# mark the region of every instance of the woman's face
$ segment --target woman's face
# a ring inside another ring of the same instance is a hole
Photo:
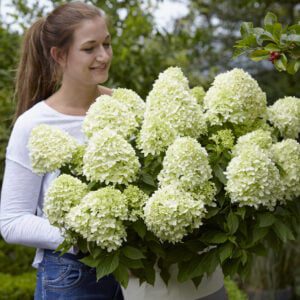
[[[74,32],[73,38],[73,42],[70,48],[67,56],[66,56],[62,65],[63,69],[63,80],[73,81],[76,84],[94,85],[104,83],[108,78],[109,70],[112,58],[112,51],[110,37],[104,18],[100,17],[95,17],[94,19],[82,21],[78,27]]]

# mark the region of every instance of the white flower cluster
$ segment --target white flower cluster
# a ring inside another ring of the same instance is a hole
[[[300,130],[300,99],[295,97],[284,97],[284,98],[277,100],[272,106],[268,107],[268,117],[269,121],[273,124],[276,129],[277,127],[281,134],[285,138],[292,138],[296,139],[298,137]]]
[[[83,130],[87,137],[91,138],[93,134],[107,127],[115,131],[119,134],[126,138],[130,138],[130,136],[136,132],[138,125],[135,114],[129,109],[127,105],[107,95],[102,95],[96,99],[95,103],[91,105],[83,122]]]
[[[202,219],[206,212],[203,201],[194,200],[190,193],[186,193],[182,191],[178,190],[176,186],[169,185],[156,191],[147,202],[144,209],[145,219],[145,223],[148,229],[154,233],[161,241],[167,241],[173,243],[179,242],[185,236],[194,229],[199,227],[202,223]]]
[[[172,144],[176,137],[183,136],[188,136],[196,138],[207,131],[206,125],[201,106],[197,102],[196,98],[192,94],[188,86],[188,82],[179,67],[171,67],[160,74],[146,100],[146,109],[139,140],[139,146],[145,155],[151,154],[156,155],[166,150],[169,145]]]
[[[45,196],[44,211],[52,225],[57,226],[61,228],[65,226],[65,216],[70,210],[73,207],[80,203],[81,199],[88,193],[87,185],[83,183],[78,179],[69,175],[62,174],[53,181],[47,191]]]
[[[204,98],[204,107],[206,110],[206,119],[213,125],[221,125],[226,122],[229,122],[233,124],[252,124],[257,119],[261,117],[265,117],[267,107],[265,94],[258,85],[257,81],[252,78],[249,74],[241,69],[236,68],[232,70],[218,75],[207,92]]]
[[[180,190],[187,192],[195,193],[197,191],[199,194],[198,198],[205,195],[210,197],[203,202],[212,202],[211,193],[205,193],[204,195],[200,192],[207,190],[207,182],[212,176],[212,171],[208,159],[208,155],[205,149],[194,139],[190,137],[182,137],[176,139],[174,143],[167,149],[163,164],[163,168],[157,178],[161,187],[165,187],[169,185],[175,186]]]
[[[32,129],[29,139],[28,146],[31,163],[34,172],[41,174],[54,171],[60,168],[67,163],[71,161],[72,156],[76,149],[78,144],[75,139],[68,134],[59,129],[45,124],[41,124]]]
[[[143,209],[147,200],[149,199],[149,196],[136,186],[132,185],[129,185],[123,192],[123,194],[126,198],[129,212],[129,216],[128,219],[133,222],[139,219],[140,218],[142,219],[144,215]]]
[[[135,115],[138,125],[141,125],[143,118],[145,110],[145,103],[139,95],[133,91],[129,89],[122,88],[118,88],[113,90],[113,92],[112,97],[120,102],[124,103],[133,114]]]
[[[114,131],[108,128],[106,128],[95,133],[89,141],[83,159],[83,174],[91,181],[96,181],[104,182],[107,184],[111,183],[116,184],[127,184],[135,180],[140,167],[140,164],[133,148],[125,139]]]
[[[271,132],[260,129],[253,131],[242,136],[238,138],[237,143],[234,147],[233,152],[235,156],[239,154],[244,150],[246,150],[253,145],[256,145],[263,149],[268,150],[271,146],[273,141],[272,139]]]
[[[225,174],[228,180],[225,188],[229,195],[233,203],[237,203],[241,206],[252,206],[257,208],[261,205],[271,209],[275,206],[277,201],[282,197],[282,186],[279,171],[275,164],[270,157],[269,152],[256,145],[253,145],[246,148],[229,162]]]
[[[281,182],[283,186],[284,190],[284,194],[283,195],[284,199],[291,200],[300,195],[300,144],[296,141],[292,139],[287,139],[275,144],[271,148],[272,158],[276,164],[280,167],[281,171]]]
[[[123,221],[128,219],[128,211],[125,196],[120,191],[110,187],[105,187],[93,192],[89,192],[81,201],[78,205],[72,208],[66,216],[67,227],[79,234],[88,241],[94,242],[103,249],[107,250],[109,252],[118,249],[126,238],[126,230]]]

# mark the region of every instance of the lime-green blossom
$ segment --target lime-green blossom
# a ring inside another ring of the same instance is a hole
[[[268,151],[264,150],[257,145],[253,145],[244,150],[230,161],[227,167],[225,174],[228,180],[225,188],[229,195],[233,203],[237,203],[241,206],[252,206],[257,208],[261,205],[271,209],[275,206],[277,201],[281,198],[282,192],[282,185],[280,181],[280,176],[279,171],[275,164],[271,159]]]
[[[145,223],[148,229],[154,233],[161,241],[167,241],[173,243],[180,242],[184,236],[193,231],[193,229],[200,227],[202,223],[202,219],[206,212],[203,201],[197,201],[188,193],[179,190],[174,186],[170,185],[156,191],[147,202],[144,209],[145,217]]]
[[[205,205],[212,206],[216,206],[215,199],[216,201],[215,197],[217,190],[215,184],[211,181],[207,181],[202,184],[193,188],[194,189],[190,191],[190,193],[195,200],[202,201]]]
[[[135,133],[139,124],[137,123],[135,114],[131,110],[127,105],[107,95],[102,95],[96,99],[95,103],[91,105],[83,122],[83,130],[87,137],[91,138],[90,137],[98,131],[103,129],[107,127],[114,130],[125,138],[130,138],[131,135]]]
[[[273,124],[276,129],[277,127],[281,134],[285,138],[292,138],[296,139],[298,137],[300,130],[300,98],[292,97],[285,97],[276,101],[272,106],[268,107],[268,117],[269,121]]]
[[[139,95],[132,90],[123,88],[118,88],[113,90],[113,92],[112,97],[120,102],[121,102],[126,105],[132,113],[136,116],[136,120],[139,125],[140,125],[143,119],[144,114],[145,110],[145,103]]]
[[[66,217],[66,222],[69,229],[79,234],[89,242],[96,242],[97,245],[109,252],[118,249],[126,238],[126,230],[123,221],[128,219],[128,211],[125,196],[120,191],[110,187],[105,187],[93,192],[89,192],[81,201],[77,206],[73,207]]]
[[[77,205],[81,200],[88,192],[87,185],[76,178],[66,174],[62,174],[53,181],[50,186],[46,193],[45,198],[44,211],[48,218],[51,224],[58,227],[63,228],[65,224],[65,215],[69,212],[71,208]]]
[[[172,185],[177,186],[177,188],[182,189],[186,191],[190,191],[203,184],[212,177],[212,171],[208,159],[208,155],[204,147],[203,147],[194,139],[190,137],[183,137],[181,138],[177,138],[171,146],[167,150],[163,162],[163,168],[157,177],[161,187]]]
[[[205,95],[205,91],[202,86],[197,86],[191,89],[192,96],[193,95],[197,100],[198,104],[203,105],[203,100]]]
[[[76,140],[67,133],[59,129],[49,125],[41,124],[32,129],[29,139],[28,146],[31,163],[34,172],[41,174],[54,171],[60,168],[64,165],[70,162],[73,154],[76,149],[78,144]]]
[[[226,122],[229,122],[235,124],[252,124],[257,118],[264,117],[266,113],[266,96],[259,86],[256,80],[252,78],[249,74],[241,69],[236,68],[232,70],[218,75],[207,92],[204,98],[204,107],[206,110],[206,119],[213,125],[221,125]]]
[[[123,137],[112,130],[108,128],[106,128],[95,133],[88,143],[83,159],[83,174],[91,181],[95,181],[117,184],[127,184],[135,180],[140,167],[140,164],[133,148]]]
[[[146,109],[140,137],[140,147],[145,155],[151,154],[156,155],[163,151],[179,136],[190,136],[196,138],[206,132],[207,128],[201,106],[197,102],[196,98],[192,95],[188,86],[188,82],[179,67],[171,67],[159,75],[153,86],[146,100]]]
[[[272,158],[276,164],[280,167],[283,172],[281,172],[281,181],[285,190],[284,193],[284,199],[290,200],[296,197],[300,196],[300,146],[298,142],[292,139],[287,139],[275,144],[271,148]]]
[[[244,150],[247,150],[249,146],[255,145],[259,146],[261,148],[266,150],[270,149],[270,148],[272,144],[272,139],[271,132],[260,129],[254,131],[242,136],[237,140],[237,144],[234,146],[233,153],[234,155],[238,155],[240,153]]]
[[[145,204],[149,197],[149,196],[136,186],[132,185],[129,185],[123,192],[123,193],[127,200],[127,203],[129,211],[129,220],[131,221],[135,221],[139,218],[143,218],[144,213],[143,212],[143,208]]]
[[[225,130],[220,130],[218,131],[210,137],[210,140],[214,141],[216,145],[216,152],[221,152],[225,150],[225,149],[230,150],[233,148],[234,144],[235,136],[234,138],[233,132],[229,129],[223,129]]]

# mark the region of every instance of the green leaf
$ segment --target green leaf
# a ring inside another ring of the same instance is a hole
[[[203,278],[203,276],[200,276],[192,278],[192,280],[194,284],[194,285],[197,289],[198,287],[201,282]]]
[[[240,34],[241,32],[242,37],[244,37],[248,35],[252,32],[253,27],[253,23],[251,22],[243,22],[240,29]]]
[[[287,64],[287,60],[286,56],[282,53],[279,59],[275,60],[274,64],[277,70],[280,71],[286,71]]]
[[[139,219],[139,220],[135,222],[131,225],[133,229],[139,236],[140,237],[143,239],[145,236],[147,229],[145,223],[143,221]]]
[[[267,254],[267,250],[264,245],[260,244],[259,244],[255,245],[255,246],[248,249],[247,250],[257,255],[262,256],[266,256]]]
[[[150,250],[158,256],[162,257],[166,257],[164,256],[166,255],[164,250],[161,245],[161,244],[154,241],[151,241],[148,243],[147,244]]]
[[[251,52],[249,57],[254,61],[260,61],[268,58],[269,56],[269,51],[265,50],[256,50],[252,52]]]
[[[267,213],[258,214],[258,216],[257,218],[259,227],[268,227],[273,225],[276,220],[276,219],[272,213],[267,212]]]
[[[300,61],[296,60],[290,60],[288,63],[287,67],[287,71],[288,73],[293,75],[294,74],[299,70],[300,66]]]
[[[124,265],[120,263],[118,267],[117,267],[113,273],[113,274],[118,282],[125,288],[127,288],[129,280],[129,274],[128,269]]]
[[[154,285],[155,279],[155,271],[153,267],[153,264],[150,262],[145,262],[144,267],[145,265],[145,274],[146,280],[149,284]]]
[[[144,254],[138,249],[134,247],[128,245],[121,248],[121,250],[124,255],[125,256],[131,259],[136,260],[140,259],[145,258]]]
[[[239,224],[239,218],[232,212],[230,212],[227,218],[227,223],[228,229],[230,234],[234,234],[238,228]]]
[[[260,240],[264,238],[268,232],[270,230],[267,228],[260,228],[257,226],[255,226],[253,231],[252,234],[252,239],[250,247],[251,246],[252,246]]]
[[[293,233],[290,229],[290,228],[285,225],[282,221],[278,220],[274,223],[274,228],[273,226],[274,231],[276,234],[280,239],[282,241],[285,243],[286,242],[289,240],[295,240],[295,237]]]
[[[227,179],[225,175],[224,176],[224,172],[223,170],[219,164],[216,164],[213,169],[213,171],[215,175],[219,180],[219,181],[225,185],[226,185],[227,181]]]
[[[203,267],[202,260],[203,262],[203,256],[197,255],[198,256],[194,256],[191,260],[187,262],[183,262],[178,264],[178,272],[177,279],[179,282],[183,282],[188,280],[192,278],[192,277],[196,277],[200,276],[205,273],[206,270]]]
[[[94,268],[98,265],[98,261],[94,259],[91,255],[88,256],[83,258],[78,261],[80,261],[86,265],[90,267]]]
[[[238,207],[237,212],[236,210],[236,214],[240,216],[242,219],[243,220],[244,220],[246,212],[246,208],[244,206],[242,207]]]
[[[139,269],[144,268],[144,266],[141,260],[133,260],[123,256],[122,255],[120,259],[122,263],[126,266],[131,269]]]
[[[265,27],[267,25],[273,25],[276,21],[277,23],[277,16],[274,14],[270,12],[268,12],[265,17],[264,19],[264,23]]]
[[[228,242],[226,244],[222,245],[219,249],[219,257],[221,264],[228,258],[231,257],[233,250],[234,247],[232,243]]]
[[[270,51],[278,51],[282,50],[276,45],[278,44],[272,43],[268,43],[264,48],[265,50]]]
[[[220,208],[216,207],[210,207],[209,206],[208,211],[205,216],[205,219],[208,219],[216,215],[217,215],[220,210]]]
[[[151,186],[156,187],[156,186],[155,182],[153,178],[150,174],[146,173],[143,173],[142,176],[142,181],[147,184]]]
[[[201,237],[198,239],[201,241],[208,244],[219,244],[223,243],[227,240],[227,236],[226,233],[219,231],[214,230],[210,230],[210,231],[203,233]]]
[[[117,251],[110,253],[103,257],[102,259],[98,260],[98,264],[96,268],[96,271],[97,281],[106,275],[113,273],[116,268],[118,267],[119,263],[119,252]]]

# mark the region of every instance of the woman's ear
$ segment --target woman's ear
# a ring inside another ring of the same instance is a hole
[[[62,67],[64,67],[66,63],[65,60],[65,55],[63,55],[62,51],[57,47],[51,47],[50,52],[51,56],[57,64],[58,64]]]

